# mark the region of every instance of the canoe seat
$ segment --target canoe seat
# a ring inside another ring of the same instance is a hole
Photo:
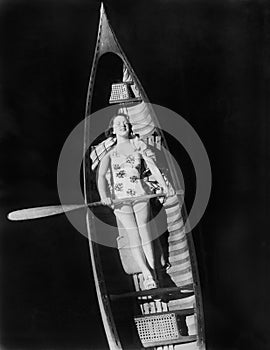
[[[132,103],[136,102],[141,101],[141,97],[139,97],[135,96],[131,87],[131,85],[135,85],[128,82],[122,82],[120,83],[116,83],[112,84],[112,87],[111,94],[109,102],[110,104],[127,103],[132,102]]]
[[[181,343],[186,343],[196,341],[197,339],[196,335],[188,335],[186,328],[182,328],[182,318],[190,314],[193,310],[182,310],[178,312],[162,312],[154,314],[141,315],[134,318],[138,333],[143,346],[146,348],[150,347],[166,345]]]

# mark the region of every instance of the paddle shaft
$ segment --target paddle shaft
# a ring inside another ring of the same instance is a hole
[[[8,214],[8,219],[12,221],[17,221],[28,220],[46,217],[60,214],[83,208],[88,206],[89,207],[93,207],[97,206],[104,205],[102,201],[99,201],[86,204],[71,204],[63,205],[47,206],[31,208],[22,209],[12,212]],[[149,200],[156,197],[165,197],[164,192],[159,194],[153,194],[127,198],[117,199],[112,200],[112,206],[122,203],[126,203],[138,201],[143,200]],[[177,195],[182,195],[183,191],[181,190],[176,192]]]
[[[167,196],[163,193],[159,193],[161,194],[154,194],[144,195],[136,197],[131,197],[119,199],[116,199],[112,200],[112,205],[121,204],[119,203],[133,202],[142,200],[146,200],[157,197],[163,197]],[[97,202],[89,203],[88,206],[97,206],[102,205],[104,204],[100,201]],[[177,192],[176,190],[176,195],[182,195],[183,193],[183,191],[182,190],[178,190]]]

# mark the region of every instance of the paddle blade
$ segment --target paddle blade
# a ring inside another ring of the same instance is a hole
[[[78,209],[85,207],[85,205],[71,204],[73,205],[66,205],[60,206],[62,205],[40,207],[30,208],[14,211],[8,214],[8,219],[12,221],[30,220],[39,218],[51,216]]]

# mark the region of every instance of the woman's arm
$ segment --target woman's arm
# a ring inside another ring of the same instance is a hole
[[[110,165],[110,152],[103,157],[103,158],[100,163],[98,173],[97,185],[100,197],[102,202],[107,205],[111,204],[111,200],[108,196],[107,193],[108,187],[106,178],[106,174]]]

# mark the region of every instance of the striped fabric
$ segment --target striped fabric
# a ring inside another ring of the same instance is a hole
[[[177,195],[170,197],[164,202],[163,206],[165,210],[167,218],[167,224],[169,235],[168,241],[169,245],[169,261],[171,265],[168,271],[168,273],[176,285],[180,287],[191,284],[193,283],[193,279],[188,244],[185,232],[183,218],[181,214],[181,206],[179,202]],[[167,185],[171,186],[167,179]]]
[[[92,166],[91,167],[93,171],[96,168],[100,161],[105,155],[112,147],[116,142],[116,139],[112,137],[110,137],[108,138],[96,146],[92,146],[90,157],[92,162]]]
[[[118,108],[118,112],[127,114],[133,127],[133,133],[139,134],[140,138],[145,138],[152,135],[155,130],[155,126],[148,106],[144,101],[140,103],[132,106],[126,107],[126,106]],[[123,82],[127,82],[132,84],[131,87],[135,97],[141,97],[139,90],[135,83],[134,83],[131,75],[126,66],[124,64],[123,69]]]

